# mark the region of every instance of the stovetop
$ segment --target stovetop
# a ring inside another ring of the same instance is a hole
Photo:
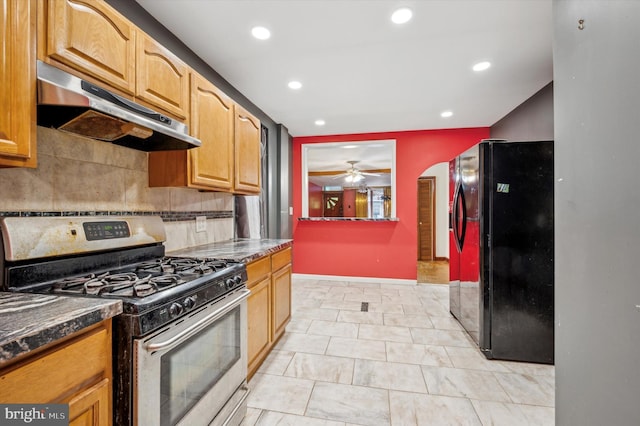
[[[108,297],[122,297],[133,303],[138,299],[172,288],[176,288],[201,277],[205,277],[210,280],[224,278],[233,272],[230,264],[222,260],[172,257],[163,257],[100,273],[92,273],[84,275],[64,278],[51,284],[50,292],[55,293],[75,295],[94,295]],[[226,284],[232,287],[236,282]],[[235,277],[229,277],[232,281]]]

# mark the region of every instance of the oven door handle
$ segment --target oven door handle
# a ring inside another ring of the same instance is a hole
[[[172,337],[164,341],[156,343],[148,343],[143,346],[149,352],[153,352],[161,350],[167,350],[177,345],[182,341],[194,335],[233,309],[250,295],[250,290],[245,289],[240,292],[240,294],[226,303],[221,307],[184,330]]]

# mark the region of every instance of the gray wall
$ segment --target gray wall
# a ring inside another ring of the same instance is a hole
[[[263,191],[262,197],[267,203],[267,217],[263,219],[267,237],[274,238],[280,238],[280,206],[272,204],[271,200],[279,199],[279,180],[290,177],[281,177],[282,168],[278,167],[279,162],[286,161],[278,158],[281,150],[278,146],[278,125],[256,105],[255,105],[207,64],[138,4],[131,0],[106,0],[106,2],[124,15],[131,21],[213,83],[220,89],[258,118],[268,131],[269,138],[267,146],[267,162],[268,166],[267,179],[262,185]],[[287,153],[290,147],[283,147]],[[285,171],[290,172],[291,167],[287,167]]]
[[[640,258],[640,192],[637,181],[640,156],[640,45],[640,1],[553,0],[554,26],[555,156],[555,175],[556,330],[556,424],[561,426],[640,425],[640,283],[638,266]],[[578,30],[578,19],[584,19],[584,30]]]
[[[494,124],[490,130],[490,137],[493,139],[504,139],[510,141],[521,141],[554,140],[553,82],[551,82],[503,118]]]

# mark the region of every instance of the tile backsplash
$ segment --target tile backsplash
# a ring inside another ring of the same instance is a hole
[[[157,214],[163,218],[167,235],[166,250],[170,251],[202,244],[234,238],[234,199],[232,194],[200,191],[183,188],[148,188],[148,175],[147,153],[38,126],[38,165],[37,169],[15,168],[0,169],[0,214],[42,215],[61,214]],[[207,216],[207,226],[204,232],[195,232],[195,216]]]

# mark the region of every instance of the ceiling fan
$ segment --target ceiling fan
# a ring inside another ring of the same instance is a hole
[[[355,168],[355,164],[360,161],[349,160],[351,161],[347,161],[352,167],[345,172],[335,176],[333,179],[344,177],[346,182],[358,182],[364,180],[366,175],[373,176],[381,176],[376,173],[364,172],[359,170]]]

